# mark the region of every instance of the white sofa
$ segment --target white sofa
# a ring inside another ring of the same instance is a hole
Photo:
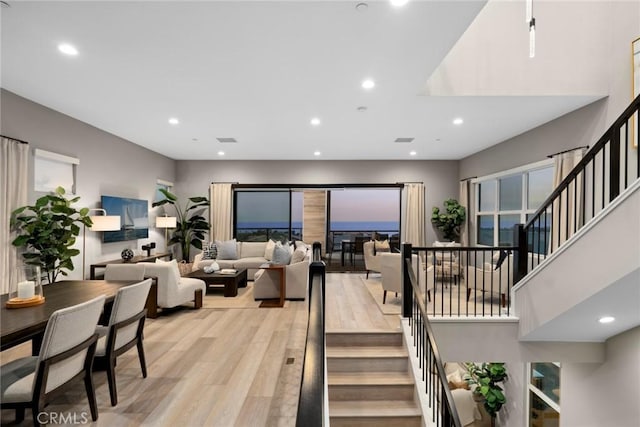
[[[310,258],[308,254],[302,261],[285,266],[285,282],[286,286],[285,299],[305,300],[308,292]],[[260,269],[255,275],[254,290],[254,298],[255,300],[280,298],[280,271]]]
[[[215,259],[221,269],[234,269],[247,268],[247,274],[248,280],[254,280],[254,276],[259,270],[261,265],[270,261],[265,256],[265,254],[268,242],[236,242],[236,247],[237,259]],[[203,254],[200,253],[195,256],[192,269],[194,271],[212,264],[215,260],[207,259],[203,259]]]

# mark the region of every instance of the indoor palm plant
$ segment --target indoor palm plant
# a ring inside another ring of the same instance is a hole
[[[441,212],[438,207],[433,207],[431,221],[434,226],[443,233],[444,239],[452,241],[457,240],[460,234],[460,226],[464,223],[466,216],[466,210],[456,199],[448,199],[444,201],[445,212]]]
[[[186,205],[182,206],[178,203],[177,197],[166,189],[158,189],[166,197],[162,200],[152,203],[152,207],[162,206],[169,204],[174,206],[176,213],[176,228],[171,238],[168,243],[169,245],[177,243],[180,245],[182,259],[189,262],[190,258],[190,251],[191,245],[202,250],[202,241],[209,230],[209,224],[205,217],[201,215],[202,211],[209,207],[209,200],[205,197],[192,197],[188,199]]]
[[[495,422],[495,418],[502,407],[506,402],[506,398],[501,387],[497,384],[507,379],[507,372],[504,363],[495,362],[478,364],[469,362],[464,364],[468,372],[464,378],[469,385],[475,385],[474,393],[479,399],[483,401],[483,405],[488,414],[492,417],[492,426]]]
[[[11,243],[15,246],[27,249],[22,254],[26,264],[40,267],[46,273],[49,284],[55,282],[60,274],[67,276],[66,270],[74,270],[72,258],[80,254],[80,250],[72,248],[80,231],[80,226],[91,226],[92,222],[89,216],[89,208],[77,209],[71,205],[79,201],[79,196],[69,200],[65,196],[65,190],[59,186],[52,194],[40,197],[35,204],[18,208],[12,212],[10,223],[17,236]]]

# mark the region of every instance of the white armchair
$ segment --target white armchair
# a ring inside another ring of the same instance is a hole
[[[370,272],[380,273],[380,256],[375,254],[375,241],[368,241],[363,244],[363,252],[366,271],[366,276],[367,280]]]
[[[285,299],[305,300],[308,290],[309,268],[310,262],[308,255],[304,260],[293,264],[286,265],[284,270],[286,287]],[[280,271],[260,269],[256,273],[254,277],[254,300],[280,298]]]
[[[506,296],[510,289],[510,285],[512,281],[513,269],[513,255],[508,255],[504,261],[497,267],[490,263],[485,263],[482,268],[474,267],[470,266],[464,270],[465,282],[467,289],[467,301],[469,301],[471,292],[488,292],[493,294],[500,295],[502,307],[506,307]]]
[[[184,304],[193,301],[196,309],[202,307],[202,297],[206,292],[206,283],[200,279],[181,277],[176,260],[170,262],[144,263],[139,263],[145,265],[145,276],[156,278],[157,282],[157,303],[158,307],[169,308]]]
[[[398,293],[402,293],[402,284],[401,253],[380,253],[380,267],[382,279],[383,295],[383,305],[386,301],[386,297],[387,291]],[[420,262],[420,272],[416,275],[418,268],[418,256],[414,254],[412,257],[412,266],[418,280],[421,294],[427,294],[427,297],[430,301],[430,292],[434,287],[434,266]]]

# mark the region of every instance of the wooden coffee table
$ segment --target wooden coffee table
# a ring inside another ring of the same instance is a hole
[[[224,285],[224,297],[236,297],[238,292],[238,287],[246,287],[247,283],[247,268],[242,268],[237,270],[236,273],[232,274],[210,273],[206,273],[201,269],[192,272],[184,277],[196,278],[204,281],[207,286],[207,292],[210,286],[219,285]]]

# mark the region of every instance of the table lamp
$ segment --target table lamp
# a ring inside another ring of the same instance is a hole
[[[92,222],[91,231],[116,231],[120,230],[120,215],[107,215],[106,209],[94,208],[89,210],[89,212],[103,213],[100,215],[91,215],[89,216]],[[83,258],[82,262],[83,266],[82,277],[84,281],[85,278],[85,272],[86,234],[86,225],[83,229]]]
[[[177,218],[168,216],[165,214],[164,216],[160,216],[156,217],[156,228],[165,228],[165,245],[167,251],[168,249],[168,228],[176,228],[177,224]]]

